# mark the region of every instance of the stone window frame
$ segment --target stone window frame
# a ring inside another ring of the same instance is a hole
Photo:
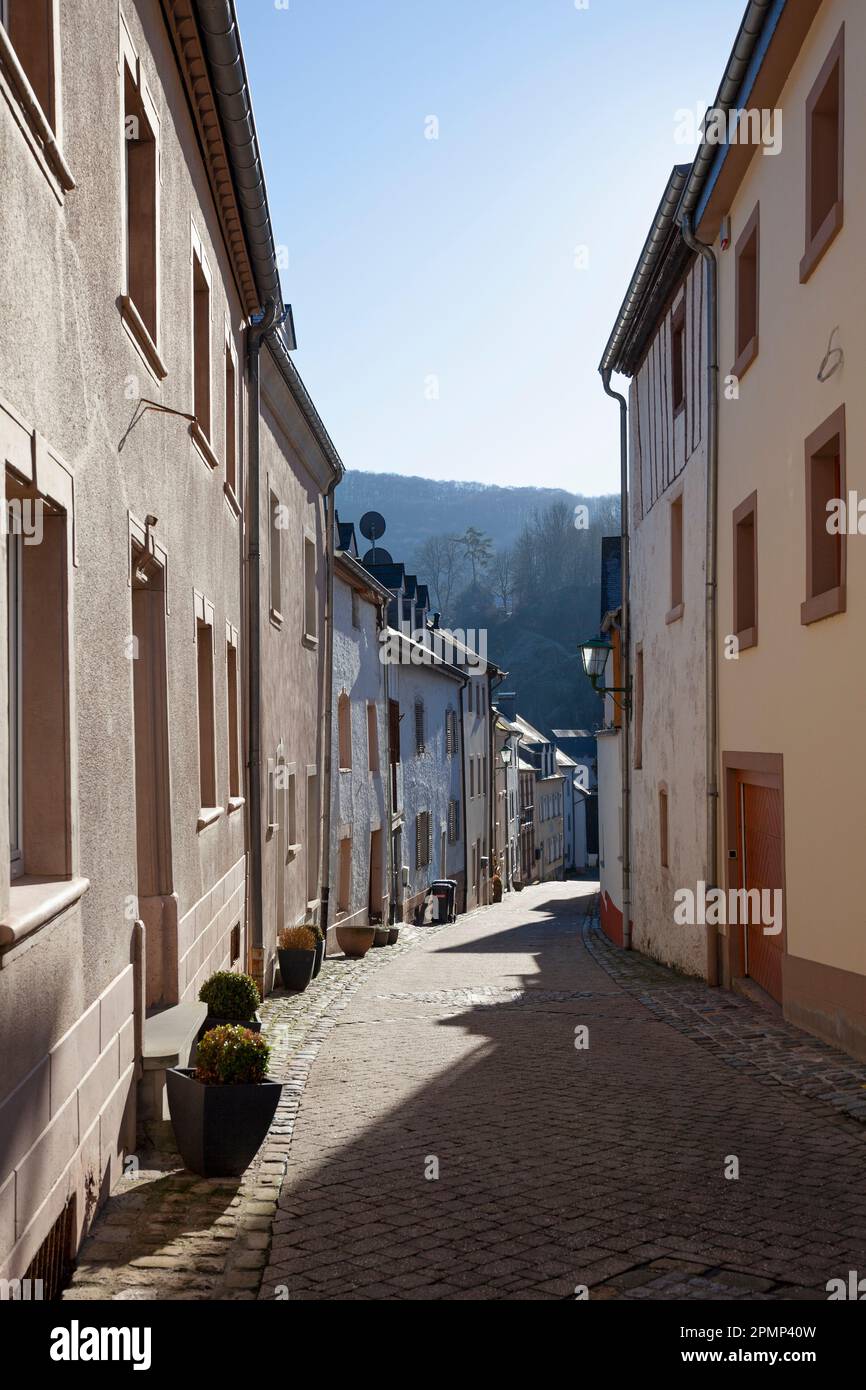
[[[824,507],[816,511],[813,501],[817,460],[825,458],[827,446],[835,439],[839,439],[839,453],[838,498],[847,503],[846,432],[846,407],[843,402],[805,441],[805,541],[806,597],[801,607],[801,624],[805,626],[847,611],[847,536],[845,526],[838,535],[838,584],[816,593],[815,587],[816,551],[819,531],[826,531],[828,515]]]
[[[845,24],[843,23],[807,97],[805,113],[805,248],[799,269],[800,284],[807,283],[844,226],[845,74]],[[821,151],[816,156],[815,121],[816,109],[824,96],[838,66],[838,99],[836,136],[837,148],[836,196],[820,226],[815,228],[815,171],[819,166],[826,167],[826,159]]]
[[[302,550],[303,618],[301,638],[302,644],[312,649],[319,648],[319,629],[318,556],[315,531],[304,525]]]
[[[77,765],[71,748],[71,732],[76,725],[75,668],[72,657],[71,602],[73,572],[78,563],[75,520],[74,476],[62,456],[2,398],[0,398],[0,445],[6,465],[6,494],[46,502],[51,520],[63,523],[62,572],[59,577],[63,610],[59,615],[60,642],[46,646],[50,654],[61,651],[52,696],[56,717],[51,728],[60,746],[59,752],[43,737],[31,739],[38,760],[35,766],[22,765],[22,777],[45,778],[46,774],[37,764],[41,749],[51,767],[50,784],[58,787],[58,762],[60,766],[58,813],[53,828],[42,826],[43,841],[38,853],[49,856],[27,871],[26,812],[25,818],[23,873],[12,882],[8,862],[0,870],[9,901],[0,918],[0,950],[6,955],[19,941],[53,920],[79,900],[89,888],[89,880],[80,874],[77,807]],[[40,716],[45,714],[46,700],[39,702]],[[26,698],[21,702],[25,718],[28,705]]]
[[[669,566],[670,604],[665,621],[668,626],[681,619],[684,611],[685,565],[685,530],[684,485],[681,481],[670,494],[668,511],[669,519]],[[680,520],[675,522],[676,515]]]
[[[196,829],[202,831],[217,822],[224,815],[225,807],[218,804],[218,765],[216,728],[217,724],[216,709],[215,612],[213,603],[201,592],[193,590],[194,636],[196,656],[196,702],[200,793],[204,792],[204,773],[209,772],[212,780],[213,794],[213,805],[200,804]],[[202,711],[200,691],[199,645],[202,629],[210,633],[210,709]],[[210,769],[203,769],[201,763],[202,740],[209,735],[211,762]],[[210,716],[210,729],[202,728],[202,713]]]
[[[49,65],[50,98],[48,111],[33,86],[4,22],[0,22],[0,90],[30,151],[59,205],[64,204],[66,194],[76,189],[76,183],[63,155],[62,67],[58,0],[42,0],[45,6],[46,24],[46,40],[50,44]],[[32,18],[32,0],[17,0],[28,7],[28,18]],[[8,8],[9,0],[5,0],[4,10]]]
[[[760,202],[757,202],[737,241],[735,249],[735,347],[736,359],[731,371],[732,376],[741,381],[758,355],[759,349],[760,305]],[[749,297],[749,304],[744,303],[749,287],[747,280],[747,267],[750,263],[754,265],[753,292]]]
[[[241,712],[242,698],[240,685],[241,675],[241,666],[238,628],[226,620],[225,629],[227,708],[228,782],[227,811],[231,814],[244,806],[245,798],[243,791],[243,765],[241,745]],[[234,651],[234,674],[229,654]],[[235,764],[233,777],[233,758]]]
[[[205,463],[215,472],[219,466],[219,461],[213,447],[214,417],[214,363],[213,340],[214,306],[214,279],[204,244],[191,214],[190,221],[189,342],[190,346],[192,419],[189,426],[189,432],[196,448]],[[203,403],[199,397],[198,374],[202,370],[201,355],[197,350],[197,295],[204,293],[197,283],[199,276],[204,283],[207,295],[206,347],[207,351],[207,421],[198,419],[198,407]]]
[[[224,491],[232,513],[238,518],[242,511],[241,500],[242,487],[241,466],[243,432],[241,428],[241,371],[231,326],[231,321],[227,311],[225,318],[224,362],[225,376],[223,411],[224,425],[224,458],[225,466]],[[232,465],[230,478],[230,460]],[[233,447],[230,452],[230,441]]]
[[[161,262],[160,258],[161,168],[161,142],[159,113],[143,72],[141,61],[121,12],[119,16],[119,37],[117,67],[119,112],[119,154],[122,186],[121,211],[123,234],[121,238],[122,260],[122,288],[117,302],[123,325],[146,367],[157,382],[162,382],[169,373],[161,355]],[[126,109],[125,85],[127,71],[137,95],[142,114],[155,147],[155,225],[154,230],[155,252],[155,335],[148,327],[131,294],[128,258],[128,228]]]
[[[742,652],[758,644],[758,494],[755,490],[734,509],[732,517],[733,547],[733,628],[737,639],[738,651]],[[742,583],[740,546],[742,529],[748,526],[752,528],[752,558],[750,582],[752,601],[752,622],[747,624],[741,622]]]

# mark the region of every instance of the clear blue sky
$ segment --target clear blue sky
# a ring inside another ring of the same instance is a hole
[[[295,360],[347,467],[508,484],[530,483],[598,495],[618,488],[617,411],[603,393],[596,367],[671,167],[695,152],[675,140],[675,112],[713,101],[746,0],[593,0],[582,10],[571,0],[287,0],[237,0],[277,243],[286,248],[283,293],[293,306],[299,347]],[[588,247],[588,268],[575,269],[576,247]],[[435,115],[440,138],[425,139],[425,121]]]

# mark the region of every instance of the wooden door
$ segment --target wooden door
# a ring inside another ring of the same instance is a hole
[[[774,901],[772,894],[783,887],[783,831],[781,790],[770,777],[746,773],[737,777],[739,861],[739,888],[769,890],[771,906]],[[765,923],[753,921],[755,913],[751,911],[748,925],[743,926],[746,973],[778,1002],[782,1003],[782,962],[784,951],[784,930],[772,936],[764,931]]]

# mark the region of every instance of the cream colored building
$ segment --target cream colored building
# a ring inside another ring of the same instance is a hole
[[[866,216],[862,145],[866,100],[860,76],[866,56],[866,8],[857,0],[789,0],[774,26],[765,21],[735,104],[739,109],[771,110],[783,135],[780,153],[733,145],[708,167],[694,169],[683,197],[699,238],[712,246],[718,265],[721,391],[719,422],[718,551],[720,874],[727,865],[728,885],[784,889],[783,930],[774,936],[750,925],[721,932],[720,955],[725,981],[746,973],[782,1005],[785,1016],[866,1058],[866,865],[862,851],[862,791],[866,769],[863,741],[866,545],[852,512],[866,491],[861,442],[866,436],[866,402],[861,384],[866,360],[866,286],[862,263]],[[835,498],[846,503],[847,534],[831,533],[827,508]]]

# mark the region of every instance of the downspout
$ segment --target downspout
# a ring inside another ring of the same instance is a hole
[[[603,386],[606,394],[620,404],[620,467],[622,604],[621,633],[623,685],[625,692],[622,715],[621,783],[622,789],[622,883],[623,947],[627,950],[631,949],[631,774],[630,728],[631,700],[630,604],[628,454],[628,405],[625,397],[610,386],[611,370],[606,367],[602,372]]]
[[[707,287],[707,372],[708,418],[706,518],[706,540],[705,701],[706,785],[707,806],[705,883],[708,891],[715,887],[718,862],[718,742],[717,555],[719,414],[718,319],[718,269],[716,257],[711,247],[695,238],[691,213],[684,213],[678,220],[683,240],[705,262]],[[707,923],[707,981],[712,986],[719,985],[718,950],[718,925]]]
[[[270,300],[260,315],[250,321],[247,342],[249,409],[248,505],[249,513],[249,542],[247,580],[248,618],[248,752],[247,767],[248,789],[248,820],[250,855],[250,928],[247,951],[249,971],[264,995],[263,883],[261,825],[261,642],[260,615],[261,610],[260,539],[260,357],[262,342],[280,323],[281,306],[278,300]]]
[[[343,475],[338,471],[334,475],[324,494],[326,535],[326,606],[324,626],[325,646],[324,672],[325,676],[323,740],[323,809],[320,908],[320,925],[327,945],[330,887],[330,860],[331,812],[333,685],[333,618],[335,531],[335,505],[334,492]]]

